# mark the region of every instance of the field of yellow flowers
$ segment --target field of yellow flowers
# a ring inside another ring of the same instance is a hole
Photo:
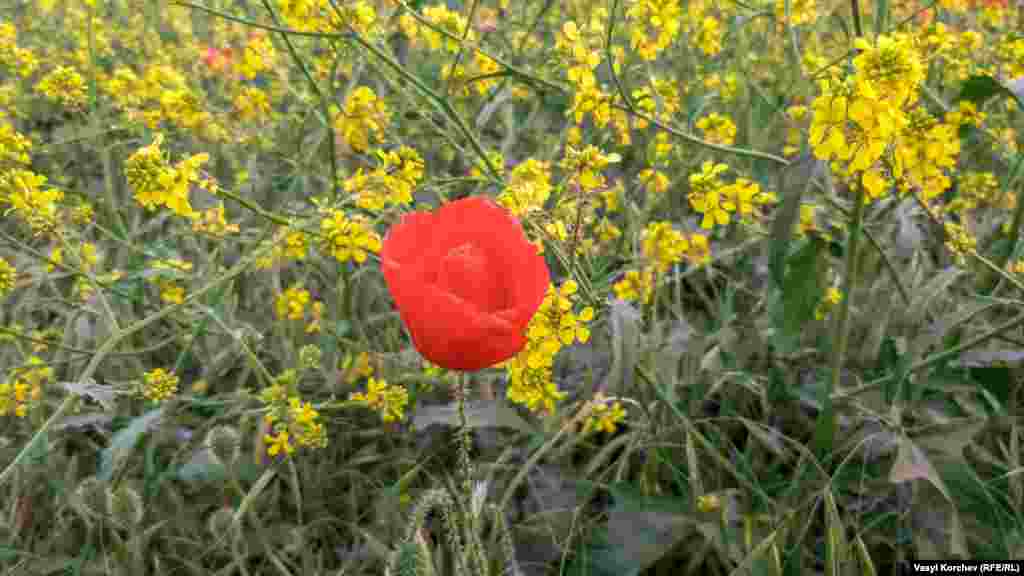
[[[984,0],[0,0],[0,570],[10,575],[746,575],[757,576],[901,574],[914,561],[1024,559],[1024,429],[1017,419],[1024,379],[1024,156],[1019,147],[1024,105],[1024,1]]]

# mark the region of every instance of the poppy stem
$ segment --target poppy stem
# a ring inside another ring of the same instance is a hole
[[[457,376],[456,390],[459,426],[458,465],[461,478],[461,486],[465,526],[469,535],[466,541],[469,565],[475,568],[475,573],[483,573],[483,558],[479,543],[477,528],[477,522],[472,481],[472,464],[470,454],[472,446],[472,431],[468,424],[465,409],[466,398],[470,373],[462,373]]]
[[[468,373],[458,374],[456,395],[458,411],[459,427],[459,445],[458,449],[459,469],[464,495],[467,503],[472,494],[471,478],[472,474],[470,454],[472,446],[471,430],[468,424],[465,409],[465,401],[468,388],[467,381],[470,377]]]

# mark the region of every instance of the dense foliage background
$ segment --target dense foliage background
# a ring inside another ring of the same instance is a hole
[[[660,574],[887,574],[909,559],[1024,557],[1024,485],[1018,408],[1024,340],[1020,125],[1024,70],[1024,6],[1005,0],[749,0],[477,0],[440,2],[391,0],[1,0],[0,5],[0,480],[0,563],[9,574]],[[407,335],[380,272],[381,241],[403,214],[484,194],[513,213],[550,266],[552,284],[517,357],[468,375],[423,362]]]

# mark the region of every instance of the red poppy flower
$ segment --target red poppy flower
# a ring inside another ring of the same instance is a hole
[[[516,355],[526,344],[525,329],[542,302],[550,282],[549,271],[536,246],[527,240],[518,221],[503,208],[484,197],[472,197],[447,203],[434,213],[418,212],[404,215],[400,222],[392,226],[383,241],[380,254],[385,280],[416,348],[432,363],[448,369],[473,371],[495,365]]]

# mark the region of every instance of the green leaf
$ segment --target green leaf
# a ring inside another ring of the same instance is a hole
[[[597,537],[581,546],[566,573],[574,575],[601,576],[634,576],[642,573],[675,548],[678,543],[692,531],[695,519],[688,511],[692,506],[692,500],[662,496],[645,496],[635,488],[626,484],[617,484],[609,487],[614,503],[609,512],[606,527]]]
[[[969,370],[970,376],[973,381],[995,397],[1005,407],[1008,403],[1013,376],[1009,367],[971,367]]]
[[[827,262],[826,258],[827,242],[817,237],[809,237],[808,242],[789,258],[788,269],[782,285],[782,330],[787,337],[794,338],[798,335],[805,323],[813,318],[815,310],[822,298],[826,285]]]
[[[813,180],[821,166],[820,162],[812,156],[804,155],[780,170],[778,190],[781,196],[780,204],[775,211],[772,227],[771,240],[770,271],[777,286],[784,286],[785,262],[788,255],[794,227],[798,219],[802,199],[807,193]]]
[[[997,79],[989,75],[974,75],[965,80],[956,101],[969,101],[979,107],[987,101],[995,97],[1009,97],[1015,99],[1020,106],[1024,106],[1024,102],[1018,93]]]
[[[100,466],[97,478],[102,481],[109,481],[112,477],[116,464],[129,456],[140,438],[158,423],[163,414],[163,408],[157,408],[131,420],[127,426],[115,434],[109,446],[103,450],[100,456]]]

